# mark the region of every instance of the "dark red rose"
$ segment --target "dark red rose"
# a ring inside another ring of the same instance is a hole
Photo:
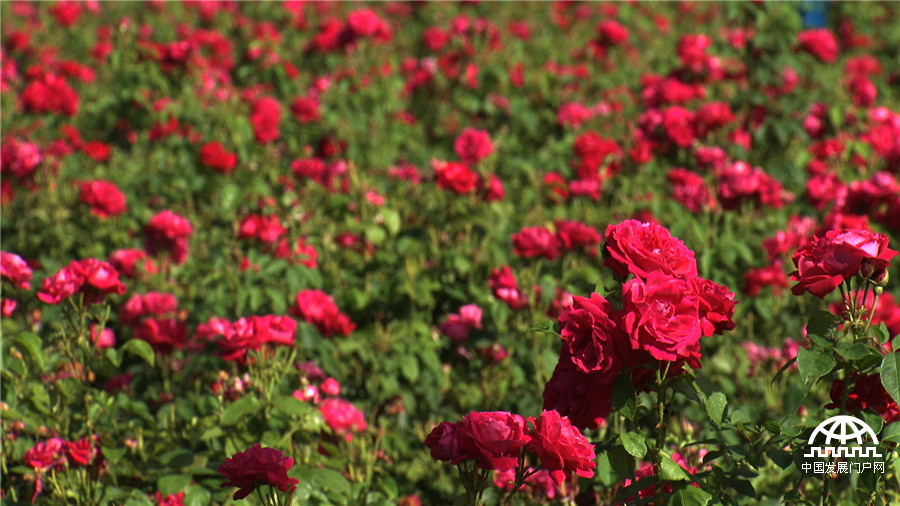
[[[459,449],[471,458],[478,460],[479,467],[501,471],[516,468],[520,451],[527,442],[525,419],[519,415],[500,411],[495,412],[472,412],[460,422],[459,433]]]
[[[629,350],[628,339],[617,327],[612,319],[613,307],[606,299],[596,293],[592,293],[590,299],[583,297],[573,297],[573,305],[564,309],[559,318],[560,332],[563,342],[563,356],[561,360],[568,358],[576,368],[585,373],[596,373],[604,378],[608,384],[612,383],[625,363],[621,352]]]
[[[871,375],[860,375],[855,371],[851,373],[851,378],[854,382],[852,391],[847,395],[846,408],[848,412],[857,412],[869,409],[881,415],[887,424],[900,421],[900,409],[885,389],[882,383],[880,374],[876,373]],[[824,407],[827,409],[840,408],[845,388],[845,381],[839,379],[834,382],[830,395],[832,403]]]
[[[824,237],[817,236],[810,242],[799,248],[793,255],[793,260],[797,270],[791,274],[791,279],[799,282],[791,290],[796,296],[808,291],[821,299],[833,290],[845,280],[857,274],[864,263],[870,268],[875,275],[885,271],[890,261],[898,253],[889,248],[887,236],[866,230],[850,229],[840,229],[827,231]]]
[[[472,192],[475,188],[479,180],[478,174],[474,172],[467,166],[461,163],[453,162],[434,161],[432,164],[435,172],[436,183],[439,188],[453,191],[459,194],[467,194]]]
[[[255,491],[257,487],[266,485],[274,487],[283,492],[295,491],[298,479],[289,478],[287,473],[294,463],[292,458],[284,456],[282,452],[271,448],[263,448],[257,443],[244,452],[239,452],[228,459],[216,470],[228,480],[221,487],[239,487],[232,498],[236,500],[243,499]]]
[[[689,282],[668,275],[659,271],[649,273],[646,283],[640,278],[634,278],[623,286],[623,303],[624,313],[620,321],[620,328],[630,337],[632,350],[642,350],[658,361],[680,362],[685,361],[693,367],[699,367],[699,342],[701,335],[701,328],[699,314],[699,297],[694,293]]]
[[[91,213],[99,217],[115,216],[124,213],[127,209],[125,196],[115,183],[103,180],[96,180],[82,183],[80,197],[81,201],[88,204],[91,208]]]
[[[643,223],[636,220],[627,220],[617,225],[608,225],[606,232],[606,242],[604,248],[604,264],[620,276],[626,276],[630,273],[642,277],[647,277],[649,273],[657,271],[680,278],[697,277],[697,268],[694,253],[679,240],[671,236],[667,229],[655,223]]]
[[[555,234],[548,230],[542,227],[527,227],[512,236],[512,241],[514,248],[514,253],[519,256],[526,258],[531,258],[541,256],[551,260],[556,258],[560,255],[559,246],[559,242]]]
[[[555,410],[545,411],[537,418],[528,418],[534,426],[534,430],[526,447],[537,455],[545,469],[549,471],[552,478],[558,484],[571,477],[573,472],[582,477],[589,478],[593,477],[596,466],[595,459],[594,445],[590,444],[578,428],[573,426],[567,417],[562,416]]]
[[[550,380],[546,383],[543,395],[543,409],[548,410],[555,410],[564,415],[568,416],[572,424],[583,429],[594,429],[603,423],[611,408],[612,389],[609,383],[609,378],[599,373],[588,374],[578,369],[571,361],[561,357]]]
[[[669,140],[678,146],[684,148],[688,147],[693,143],[696,138],[693,125],[695,118],[694,113],[678,106],[674,106],[666,109],[663,114],[663,125],[666,136]]]
[[[432,430],[425,440],[424,445],[430,449],[431,456],[433,459],[458,463],[471,457],[459,448],[460,422],[455,423],[443,422]]]

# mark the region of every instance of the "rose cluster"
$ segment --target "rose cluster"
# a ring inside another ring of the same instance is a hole
[[[294,346],[297,322],[290,317],[278,315],[270,315],[258,316],[254,315],[240,318],[236,321],[230,322],[223,318],[214,317],[205,323],[199,325],[195,334],[195,339],[200,342],[216,340],[218,354],[225,360],[246,364],[248,351],[258,351],[265,345]]]
[[[735,305],[734,295],[725,287],[698,276],[694,253],[660,225],[628,220],[607,228],[603,251],[605,264],[621,279],[634,276],[622,285],[622,308],[617,308],[603,296],[593,293],[589,298],[573,296],[573,304],[562,311],[558,318],[563,345],[559,362],[544,390],[544,408],[556,410],[568,416],[577,427],[595,428],[610,411],[612,383],[626,371],[637,388],[644,388],[644,382],[653,370],[666,370],[670,376],[680,374],[685,366],[700,368],[700,338],[722,333],[735,327],[732,319]]]
[[[119,279],[119,272],[108,263],[92,258],[87,259],[73,261],[52,276],[45,278],[37,295],[40,300],[48,304],[58,304],[62,301],[78,293],[84,294],[86,304],[94,304],[103,300],[107,295],[114,294],[123,295],[127,289]]]
[[[70,441],[55,437],[34,444],[23,456],[23,461],[25,465],[33,469],[37,475],[34,486],[34,491],[32,497],[33,504],[43,489],[42,475],[48,471],[62,471],[70,467],[87,467],[95,465],[103,465],[103,459],[97,435],[83,437],[76,441]]]
[[[574,473],[583,477],[592,478],[596,466],[594,448],[568,418],[555,411],[545,411],[538,417],[525,418],[519,415],[501,411],[491,412],[472,412],[456,423],[443,422],[433,429],[424,443],[431,451],[432,458],[450,462],[455,465],[468,460],[474,460],[480,468],[506,472],[516,468],[520,461],[520,453],[524,449],[535,454],[556,484],[560,484]]]
[[[156,292],[149,292],[145,294],[135,294],[123,305],[120,311],[120,322],[124,325],[131,327],[136,338],[146,341],[157,351],[161,353],[168,353],[175,349],[183,349],[187,336],[187,330],[185,324],[176,318],[177,308],[177,299],[171,294]]]

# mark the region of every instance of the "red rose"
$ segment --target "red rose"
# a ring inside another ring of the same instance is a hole
[[[104,328],[98,332],[96,324],[92,323],[90,327],[90,338],[96,349],[103,349],[115,346],[116,340],[114,332],[109,328]]]
[[[272,486],[283,492],[294,491],[299,479],[288,478],[287,472],[294,464],[293,459],[285,456],[279,451],[272,448],[263,448],[257,443],[244,452],[239,452],[228,459],[216,470],[228,480],[221,487],[235,486],[240,488],[232,497],[236,500],[243,499],[255,491],[257,487],[265,485]]]
[[[32,277],[32,270],[22,258],[16,254],[0,251],[0,277],[6,278],[13,285],[26,290],[30,290],[30,281]]]
[[[468,164],[474,164],[491,154],[493,150],[493,145],[490,139],[488,132],[467,127],[462,132],[457,138],[454,144],[454,148],[455,152],[462,162]]]
[[[613,20],[606,20],[599,22],[595,29],[598,34],[601,44],[606,45],[618,45],[626,42],[629,36],[628,30],[618,22]]]
[[[520,292],[513,274],[511,270],[507,265],[501,269],[494,269],[489,280],[489,285],[495,297],[505,302],[511,309],[516,310],[520,309],[528,305],[528,300],[526,296]]]
[[[663,125],[665,132],[667,138],[678,146],[684,148],[689,147],[694,141],[696,137],[693,127],[695,117],[694,113],[678,106],[674,106],[666,109],[663,114]]]
[[[326,338],[336,334],[348,335],[357,327],[346,314],[341,313],[331,297],[322,291],[316,290],[302,290],[296,294],[296,306],[290,310],[308,323],[314,325]]]
[[[111,150],[110,146],[108,144],[98,141],[90,141],[81,146],[82,151],[89,157],[98,162],[104,162],[108,160],[110,156]]]
[[[439,188],[453,191],[459,194],[468,194],[474,190],[479,180],[478,174],[474,172],[465,165],[457,162],[452,162],[434,161],[432,163],[435,173],[436,183]]]
[[[772,286],[775,293],[780,293],[781,289],[788,287],[788,281],[784,271],[780,260],[771,265],[749,270],[745,275],[744,284],[741,290],[748,295],[753,296],[757,296],[764,286]]]
[[[65,441],[59,438],[52,438],[46,441],[37,443],[28,450],[23,456],[23,463],[39,472],[48,470],[52,467],[57,468],[61,468],[65,466],[66,460],[64,452]]]
[[[837,60],[839,52],[839,47],[836,39],[833,33],[829,29],[821,28],[802,31],[797,36],[797,40],[800,48],[819,59],[821,61],[827,63],[832,63]]]
[[[569,359],[575,367],[585,373],[598,372],[610,385],[624,364],[619,351],[628,348],[628,341],[610,317],[613,311],[612,305],[604,298],[593,292],[590,299],[583,297],[573,297],[573,305],[564,309],[558,320],[561,328],[560,332],[563,342],[563,356],[561,360]]]
[[[736,301],[734,300],[735,294],[729,291],[727,287],[703,278],[697,277],[690,280],[690,284],[694,294],[698,296],[699,306],[699,315],[702,334],[707,337],[711,337],[714,333],[721,334],[725,331],[734,329],[736,325],[732,318],[734,314]]]
[[[617,225],[608,225],[606,232],[606,242],[604,246],[604,264],[620,276],[627,276],[630,272],[636,276],[647,277],[650,272],[658,271],[680,278],[697,277],[697,269],[693,251],[689,249],[678,239],[671,236],[667,229],[655,223],[642,223],[636,220],[627,220]]]
[[[342,398],[327,398],[320,406],[320,410],[326,423],[332,431],[334,433],[345,438],[348,442],[352,440],[352,433],[364,431],[367,427],[365,415],[350,402]]]
[[[192,234],[192,226],[186,218],[168,210],[164,210],[152,217],[144,232],[146,237],[145,248],[149,254],[155,255],[164,250],[168,250],[174,263],[179,264],[185,263],[188,252],[187,238]]]
[[[817,237],[797,250],[792,257],[797,270],[791,273],[791,279],[799,282],[791,290],[796,296],[808,291],[821,299],[833,290],[845,280],[857,274],[864,263],[871,268],[875,277],[885,271],[890,261],[898,253],[889,248],[887,236],[866,230],[850,229],[840,229],[827,231],[824,237]]]
[[[544,468],[548,470],[554,481],[559,484],[570,477],[573,471],[579,476],[587,478],[593,477],[596,465],[594,448],[577,428],[572,425],[567,417],[560,416],[557,411],[545,411],[537,418],[528,418],[534,425],[534,429],[527,447],[539,457]]]
[[[514,253],[519,256],[529,258],[541,256],[551,260],[559,257],[559,243],[557,237],[550,231],[542,227],[529,227],[522,229],[519,233],[512,235],[512,241],[514,248]]]
[[[298,96],[291,104],[291,110],[297,120],[303,124],[314,122],[320,120],[321,116],[319,100],[313,96],[308,97],[304,96]]]
[[[69,462],[72,465],[88,466],[92,464],[94,460],[99,454],[98,438],[95,434],[94,436],[86,436],[76,442],[65,441],[65,452]]]
[[[586,224],[577,221],[569,220],[557,220],[555,224],[557,231],[557,237],[560,244],[567,250],[573,250],[579,248],[589,248],[592,255],[596,253],[594,246],[598,244],[602,241],[602,237],[596,229]]]
[[[207,142],[201,148],[199,152],[200,160],[203,165],[225,174],[229,173],[235,168],[237,161],[237,155],[229,152],[218,142]]]
[[[512,469],[517,466],[520,450],[528,441],[525,431],[526,427],[525,419],[519,415],[498,411],[496,412],[472,412],[460,422],[459,443],[460,450],[472,458],[478,460],[479,467],[501,471]]]
[[[170,352],[174,349],[180,349],[184,347],[187,339],[187,330],[185,324],[174,319],[166,319],[146,318],[134,331],[135,338],[148,342],[154,350],[160,353],[166,354]]]
[[[711,195],[703,177],[695,173],[682,168],[674,168],[669,171],[667,178],[672,185],[672,193],[674,198],[692,212],[699,212],[705,209],[715,209],[717,205],[715,200]]]
[[[124,277],[135,278],[137,274],[137,268],[138,262],[142,261],[141,266],[144,270],[152,274],[156,272],[156,267],[151,259],[147,259],[147,254],[144,250],[138,249],[122,249],[114,252],[108,259],[109,263],[119,271]]]
[[[125,195],[122,192],[114,183],[103,180],[96,180],[81,184],[81,191],[80,200],[91,206],[91,213],[99,217],[103,217],[119,215],[125,212],[127,208]]]
[[[253,128],[256,141],[263,144],[276,140],[280,137],[280,133],[278,129],[280,121],[281,107],[278,101],[270,97],[265,97],[253,102],[251,110],[250,120]]]
[[[107,295],[115,293],[121,295],[125,293],[127,287],[118,279],[118,273],[110,264],[92,258],[83,260],[73,261],[54,275],[45,279],[37,297],[42,301],[49,304],[56,304],[78,292],[85,293],[85,303],[92,304],[99,302]]]
[[[630,337],[632,349],[645,351],[656,360],[675,362],[687,361],[692,367],[699,367],[699,342],[701,335],[701,328],[699,314],[699,298],[693,291],[689,282],[668,275],[659,271],[649,273],[645,283],[641,278],[634,278],[623,286],[623,301],[624,313],[620,321],[621,328]]]

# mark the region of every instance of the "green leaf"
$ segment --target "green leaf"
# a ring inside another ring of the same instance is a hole
[[[807,333],[810,335],[826,338],[830,338],[838,326],[837,318],[831,313],[823,311],[817,311],[810,316],[807,326]]]
[[[122,352],[129,352],[141,358],[152,367],[155,362],[155,356],[152,347],[145,341],[138,339],[130,339],[122,348]]]
[[[259,400],[255,397],[248,395],[229,405],[223,412],[220,423],[224,426],[233,425],[237,423],[246,416],[252,413],[258,412],[261,408]]]
[[[419,377],[420,371],[418,360],[414,357],[408,357],[401,361],[400,365],[401,371],[404,377],[411,382],[415,383]]]
[[[843,343],[836,347],[835,351],[843,357],[849,360],[856,360],[864,357],[868,355],[871,349],[862,343]]]
[[[211,494],[207,489],[200,485],[193,485],[187,488],[185,495],[183,499],[184,506],[205,506],[209,504],[211,500]]]
[[[798,369],[804,380],[815,380],[830,373],[834,368],[836,363],[831,353],[824,353],[811,349],[809,350],[801,347],[798,351],[797,358]]]
[[[900,351],[895,351],[885,356],[881,365],[881,373],[880,373],[882,384],[895,402],[900,403]]]
[[[691,485],[685,485],[674,491],[669,499],[668,505],[673,506],[705,506],[712,500],[712,496],[700,488],[695,487]]]
[[[190,483],[193,478],[189,475],[177,474],[179,475],[170,475],[159,478],[157,485],[158,489],[162,496],[165,496],[178,493],[185,489]]]
[[[110,362],[114,367],[119,368],[121,365],[122,355],[120,351],[111,347],[104,350],[104,355]]]
[[[43,372],[44,368],[44,356],[41,348],[42,342],[40,337],[33,333],[29,332],[21,332],[9,338],[12,344],[17,345],[17,347],[28,355],[30,364],[36,368],[38,372]]]
[[[664,450],[660,450],[660,479],[668,481],[679,481],[688,480],[689,476],[685,470],[677,463],[672,459],[672,454]]]
[[[224,216],[230,214],[236,209],[240,194],[240,189],[234,183],[228,183],[221,190],[218,205]]]
[[[748,423],[752,421],[752,419],[749,414],[739,408],[731,413],[731,422],[734,424],[744,424]]]
[[[882,442],[888,441],[893,442],[900,442],[900,422],[895,422],[886,426],[883,430],[881,437]]]
[[[277,397],[273,402],[276,412],[284,413],[289,416],[298,416],[305,415],[315,410],[310,404],[301,401],[289,395]]]
[[[381,217],[382,215],[384,225],[390,235],[395,235],[399,232],[400,228],[400,217],[398,212],[392,209],[384,208],[381,212]]]
[[[717,427],[721,425],[727,403],[727,397],[721,392],[715,392],[707,399],[706,406],[707,412],[713,422]]]
[[[631,455],[638,459],[642,459],[646,455],[648,448],[645,438],[640,434],[633,432],[620,433],[619,438],[625,450]]]
[[[624,417],[629,420],[634,420],[636,413],[636,403],[634,387],[629,375],[620,375],[615,381],[613,385],[612,398],[612,407]]]

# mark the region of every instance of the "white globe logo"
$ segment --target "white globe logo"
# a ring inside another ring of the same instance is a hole
[[[823,458],[840,457],[858,457],[863,458],[882,457],[875,446],[863,447],[867,436],[874,445],[878,444],[877,436],[868,424],[856,417],[845,415],[838,415],[827,419],[817,426],[810,437],[808,443],[811,447],[805,457]],[[815,441],[820,434],[824,436],[824,444],[820,443],[817,445]],[[852,447],[846,446],[854,441],[858,446]]]
[[[863,421],[852,416],[844,415],[838,415],[827,419],[819,424],[810,437],[809,444],[813,445],[816,438],[819,434],[825,434],[824,446],[832,446],[832,440],[836,440],[841,445],[847,445],[852,439],[859,445],[864,445],[864,436],[868,435],[874,444],[878,443],[877,437],[873,430]]]

